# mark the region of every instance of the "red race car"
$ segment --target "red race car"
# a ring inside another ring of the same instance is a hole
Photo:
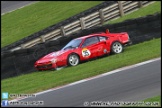
[[[34,65],[37,70],[41,70],[56,69],[57,67],[68,66],[66,65],[75,66],[77,65],[81,62],[79,61],[83,61],[91,59],[97,57],[102,56],[106,54],[109,54],[110,52],[115,54],[120,53],[123,51],[123,46],[128,44],[130,43],[130,39],[128,34],[127,32],[117,33],[109,33],[109,31],[107,29],[105,34],[104,32],[100,33],[92,34],[74,39],[72,40],[65,46],[59,51],[55,52],[53,52],[43,57],[36,61]]]

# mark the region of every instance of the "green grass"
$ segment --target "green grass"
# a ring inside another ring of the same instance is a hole
[[[64,20],[81,12],[97,5],[103,2],[101,1],[43,1],[36,3],[17,10],[10,13],[4,14],[6,15],[1,16],[1,47],[8,45],[17,41],[34,33],[46,28],[47,27],[57,23]]]
[[[36,72],[29,74],[19,76],[12,78],[1,80],[1,91],[3,92],[16,93],[34,93],[58,86],[64,85],[73,82],[90,77],[116,69],[125,66],[130,65],[144,61],[154,58],[160,57],[161,55],[161,38],[157,39],[155,39],[138,44],[131,46],[126,47],[123,53],[118,54],[109,56],[95,60],[80,64],[77,66],[64,68],[64,69],[56,71],[48,71]]]
[[[161,96],[154,96],[156,97],[152,97],[144,100],[144,102],[149,102],[147,101],[151,102],[156,101],[160,102],[161,100]]]
[[[39,2],[26,7],[21,9],[19,9],[10,13],[4,14],[6,15],[1,16],[1,48],[5,46],[15,42],[34,33],[39,31],[51,25],[55,24],[68,18],[92,7],[97,5],[101,3],[103,1],[85,1],[87,2],[79,1],[63,1],[65,2],[59,1],[52,1],[44,2],[46,1],[42,2]],[[135,12],[134,12],[116,20],[108,21],[108,23],[115,23],[123,21],[127,19],[135,18],[151,14],[158,12],[161,12],[161,1],[156,1],[156,2],[140,9]]]
[[[131,13],[119,18],[119,19],[110,20],[110,21],[103,23],[106,24],[111,24],[121,22],[128,19],[131,19],[140,17],[153,14],[157,12],[160,12],[161,14],[161,1],[156,1],[156,2],[145,7],[143,7],[140,9],[132,13]]]
[[[154,96],[156,97],[152,97],[144,100],[145,103],[149,102],[147,103],[151,105],[148,106],[152,107],[150,106],[161,106],[161,96]]]

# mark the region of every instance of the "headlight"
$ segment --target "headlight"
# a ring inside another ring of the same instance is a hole
[[[54,58],[54,59],[49,60],[52,62],[50,63],[56,63],[57,61],[58,60]]]

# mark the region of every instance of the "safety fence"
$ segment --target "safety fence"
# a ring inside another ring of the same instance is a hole
[[[8,50],[12,51],[27,48],[29,48],[40,43],[45,43],[43,42],[50,41],[56,39],[60,37],[66,36],[75,32],[93,27],[100,25],[103,25],[103,23],[108,21],[114,19],[124,16],[124,15],[132,12],[139,9],[140,8],[148,5],[149,4],[154,3],[154,1],[107,1],[109,2],[104,2],[101,4],[95,7],[95,9],[90,9],[91,11],[87,11],[90,13],[88,15],[83,13],[83,15],[79,17],[75,18],[77,17],[70,18],[74,20],[67,21],[69,20],[65,21],[70,23],[66,23],[58,25],[56,25],[49,27],[46,29],[32,35],[23,40],[20,40],[19,42],[9,46],[1,49],[1,51],[8,51]],[[91,10],[96,10],[94,11]]]

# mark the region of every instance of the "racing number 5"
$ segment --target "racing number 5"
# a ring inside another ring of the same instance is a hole
[[[83,57],[87,57],[91,55],[89,54],[91,54],[89,50],[85,48],[85,49],[82,50],[82,55]]]
[[[84,54],[82,55],[86,56],[89,56],[90,55],[87,50],[84,50],[83,52]]]

